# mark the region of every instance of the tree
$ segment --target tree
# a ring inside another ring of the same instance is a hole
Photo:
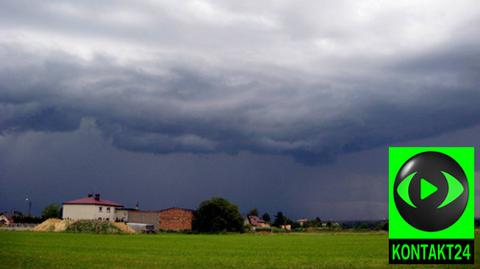
[[[283,226],[281,225],[286,225],[287,223],[288,218],[285,216],[284,216],[283,212],[279,211],[275,216],[274,225],[278,227]]]
[[[266,223],[270,223],[271,219],[270,215],[266,212],[266,213],[263,214],[262,218]]]
[[[212,199],[204,201],[200,204],[194,216],[193,229],[200,232],[214,233],[223,232],[243,232],[243,224],[244,222],[237,206],[231,203],[227,200],[223,198],[212,198]]]
[[[248,216],[258,216],[259,214],[257,208],[254,208],[250,210],[248,214]]]
[[[45,219],[52,218],[61,218],[61,206],[57,204],[51,204],[49,205],[43,209],[42,213],[42,217]]]

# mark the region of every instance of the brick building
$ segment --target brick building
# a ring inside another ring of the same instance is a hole
[[[187,231],[192,230],[193,213],[194,211],[190,209],[179,208],[170,208],[164,209],[159,211],[159,215],[160,219],[159,228],[160,230],[181,231]]]

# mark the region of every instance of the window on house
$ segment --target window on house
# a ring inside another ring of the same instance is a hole
[[[99,216],[98,220],[102,220],[101,216],[100,218]]]
[[[109,214],[110,212],[110,207],[107,207],[106,209]]]
[[[102,212],[103,208],[101,207],[99,207],[99,212]]]
[[[109,221],[109,218],[106,218],[107,221]]]

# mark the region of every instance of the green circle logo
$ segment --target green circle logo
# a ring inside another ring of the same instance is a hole
[[[467,205],[469,192],[467,178],[462,168],[454,159],[447,155],[439,152],[430,151],[428,152],[423,152],[412,157],[403,164],[396,176],[394,186],[394,198],[395,204],[400,214],[404,220],[417,229],[425,231],[437,231],[445,229],[454,224],[462,215]]]

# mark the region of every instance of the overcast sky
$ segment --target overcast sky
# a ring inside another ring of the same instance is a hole
[[[214,196],[223,196],[238,204],[244,213],[253,207],[272,213],[282,210],[291,217],[316,217],[335,219],[379,219],[387,217],[387,148],[392,145],[478,145],[480,126],[480,7],[476,1],[246,1],[13,1],[1,1],[0,17],[0,210],[26,210],[25,196],[30,195],[36,213],[47,204],[81,197],[90,192],[100,192],[105,197],[132,207],[138,199],[142,208],[155,209],[176,206],[195,208],[201,201]]]

